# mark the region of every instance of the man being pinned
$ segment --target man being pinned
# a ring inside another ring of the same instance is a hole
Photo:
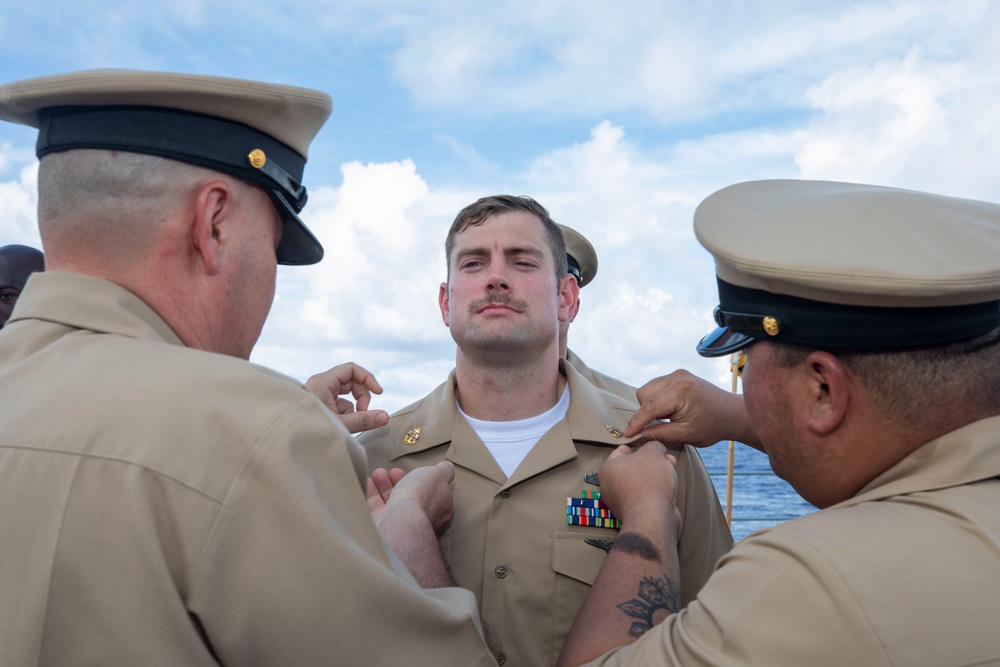
[[[594,526],[574,520],[572,500],[600,490],[594,473],[617,445],[636,441],[622,436],[624,427],[638,406],[590,384],[560,356],[559,333],[578,303],[578,282],[568,271],[564,237],[545,209],[531,198],[500,195],[480,199],[458,213],[445,243],[448,274],[438,293],[441,316],[457,345],[456,367],[450,377],[427,397],[391,416],[389,426],[362,434],[371,467],[411,468],[450,460],[456,467],[454,520],[440,543],[457,583],[475,592],[498,662],[522,666],[553,665],[572,622],[607,554],[604,544],[616,539],[613,517],[594,517]],[[674,602],[679,607],[694,598],[718,557],[727,551],[732,541],[726,526],[691,519],[681,535],[683,587]],[[718,499],[706,475],[680,489],[678,505],[693,518],[718,507]],[[688,467],[697,456],[685,449],[676,452],[679,467]]]

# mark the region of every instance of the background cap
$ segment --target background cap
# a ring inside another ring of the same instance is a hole
[[[569,272],[576,277],[579,287],[583,287],[593,280],[596,275],[598,267],[598,260],[596,252],[591,243],[581,234],[575,230],[563,224],[559,224],[565,239],[569,268]]]
[[[303,88],[219,77],[131,70],[91,70],[13,82],[0,87],[0,119],[40,128],[37,156],[80,148],[114,149],[160,156],[220,171],[265,187],[286,223],[283,238],[277,250],[278,262],[285,264],[312,264],[323,258],[323,248],[298,217],[308,197],[301,182],[310,143],[331,113],[331,100],[325,93]]]
[[[720,327],[697,346],[702,356],[721,356],[761,339],[832,349],[901,349],[936,345],[971,338],[1000,326],[1000,205],[919,192],[868,185],[816,181],[776,180],[740,183],[715,192],[697,207],[694,223],[696,236],[715,258],[720,299],[715,318]]]

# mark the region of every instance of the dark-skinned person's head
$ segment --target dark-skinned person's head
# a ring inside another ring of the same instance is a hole
[[[0,329],[4,326],[9,319],[20,294],[32,273],[44,271],[44,254],[35,248],[29,246],[17,244],[11,244],[0,247]]]

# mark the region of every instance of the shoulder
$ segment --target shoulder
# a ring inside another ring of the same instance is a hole
[[[593,371],[592,383],[598,388],[613,394],[629,402],[637,405],[637,399],[636,394],[637,388],[629,384],[600,372]]]

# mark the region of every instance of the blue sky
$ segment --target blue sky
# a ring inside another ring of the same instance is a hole
[[[582,291],[582,311],[570,332],[570,345],[593,367],[637,384],[682,366],[727,386],[727,362],[699,360],[692,348],[710,328],[715,299],[712,261],[690,232],[692,214],[701,198],[733,182],[763,178],[802,178],[866,182],[1000,202],[1000,183],[994,175],[1000,144],[1000,7],[984,0],[807,3],[775,0],[686,3],[661,0],[485,3],[389,0],[288,2],[169,0],[158,3],[41,1],[35,4],[0,0],[0,80],[7,81],[86,68],[123,67],[249,78],[318,88],[333,96],[334,114],[313,145],[305,177],[312,196],[303,216],[325,244],[328,256],[318,267],[281,269],[275,305],[253,359],[299,378],[348,359],[374,370],[387,390],[378,405],[392,411],[418,398],[442,381],[454,362],[454,346],[437,312],[437,287],[444,277],[443,238],[458,209],[483,195],[505,192],[531,195],[595,243],[601,263],[597,279]],[[36,244],[34,131],[0,123],[0,241]]]

